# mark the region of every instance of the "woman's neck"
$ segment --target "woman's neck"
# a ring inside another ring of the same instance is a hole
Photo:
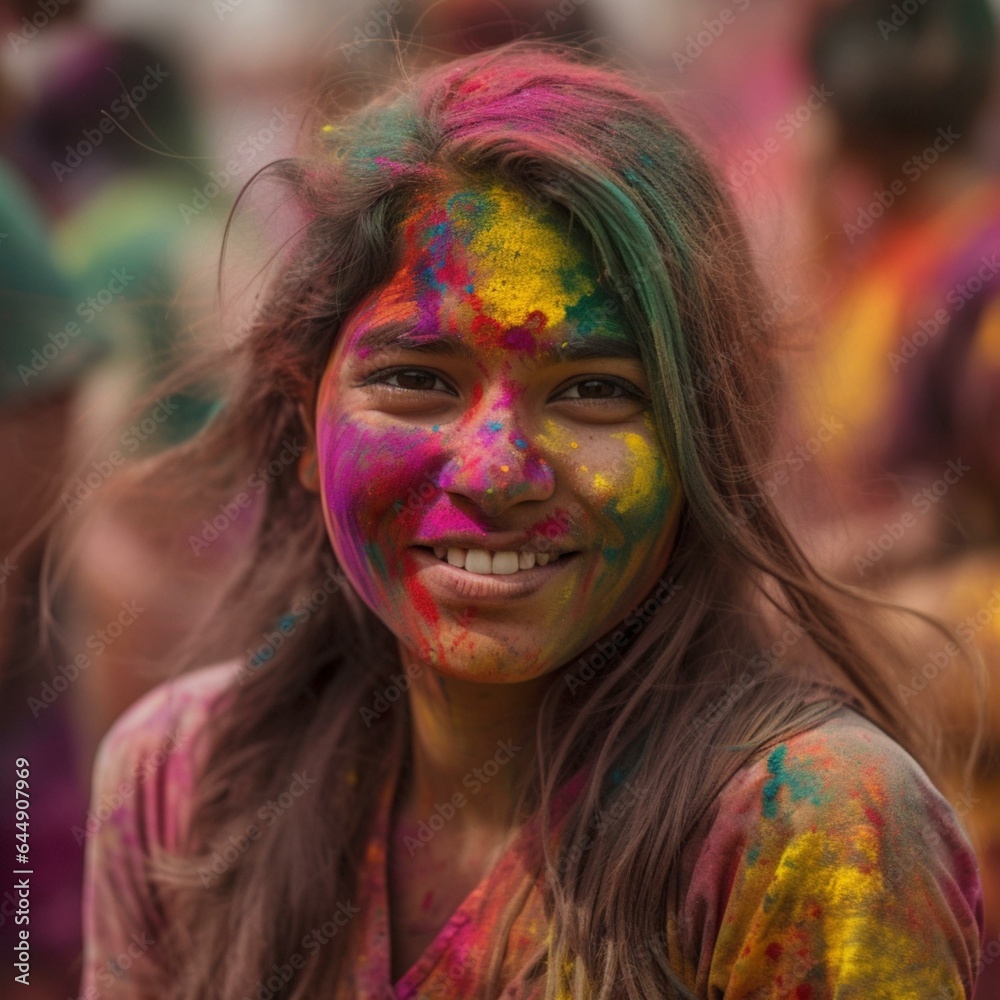
[[[410,758],[405,786],[400,789],[401,809],[415,821],[447,813],[453,830],[488,828],[499,834],[517,824],[514,814],[518,789],[534,758],[534,724],[543,695],[554,678],[552,674],[516,684],[483,684],[445,676],[418,659],[408,648],[400,647],[403,666],[410,679],[408,694],[412,720]]]

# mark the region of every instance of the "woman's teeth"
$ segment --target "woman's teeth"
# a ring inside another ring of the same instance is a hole
[[[537,553],[529,551],[516,552],[510,551],[490,552],[486,550],[451,547],[435,546],[434,553],[440,559],[444,559],[452,565],[476,574],[487,575],[493,574],[508,575],[523,569],[532,569],[535,565],[544,566],[558,558],[558,553]]]

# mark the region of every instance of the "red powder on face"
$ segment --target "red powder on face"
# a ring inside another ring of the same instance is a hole
[[[413,606],[424,620],[433,626],[439,622],[439,612],[433,599],[426,589],[411,572],[408,572],[403,581]]]
[[[492,317],[482,313],[478,313],[473,319],[470,325],[471,332],[479,341],[494,340],[494,341],[503,335],[504,329],[502,325]]]

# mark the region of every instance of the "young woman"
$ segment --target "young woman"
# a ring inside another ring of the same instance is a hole
[[[243,519],[257,518],[244,569],[216,621],[241,657],[161,685],[121,717],[101,746],[88,825],[84,996],[209,998],[490,997],[971,998],[979,960],[981,899],[975,860],[954,813],[926,776],[936,757],[913,710],[895,697],[888,641],[876,641],[878,609],[829,586],[809,567],[774,511],[764,463],[776,401],[775,342],[741,228],[712,170],[659,104],[607,69],[520,44],[446,65],[322,129],[309,156],[274,165],[306,216],[239,355],[241,379],[227,406],[200,436],[160,458],[148,477],[179,511],[197,497],[208,529],[189,533],[202,546]]]

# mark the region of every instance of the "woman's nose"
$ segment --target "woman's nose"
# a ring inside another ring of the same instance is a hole
[[[518,501],[547,499],[554,493],[555,479],[552,467],[512,414],[493,411],[485,418],[471,423],[454,437],[450,456],[439,472],[439,487],[447,492],[465,497],[474,503],[487,515],[496,516]]]

